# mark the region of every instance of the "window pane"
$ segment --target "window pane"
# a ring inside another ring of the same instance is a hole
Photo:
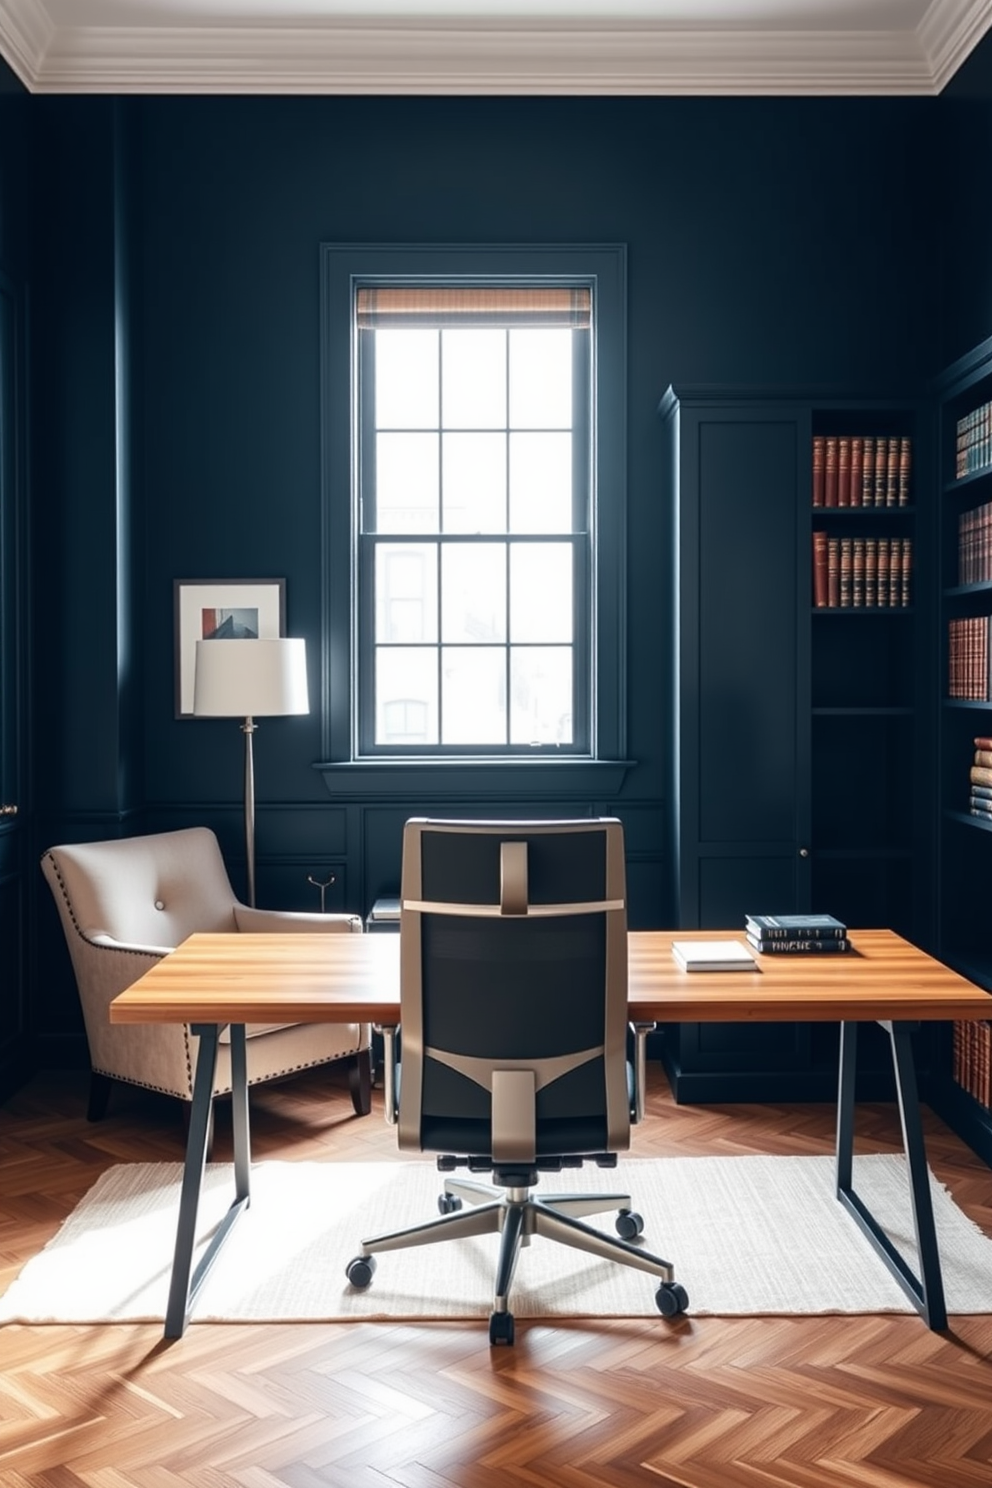
[[[510,433],[510,531],[515,532],[563,532],[572,530],[572,497],[571,436],[566,433]]]
[[[506,531],[506,439],[504,434],[446,433],[442,435],[443,516],[442,529],[445,533],[458,532],[485,533]]]
[[[376,603],[375,639],[377,644],[392,643],[432,643],[437,641],[437,550],[434,544],[406,545],[381,544],[376,547],[375,595]]]
[[[376,728],[375,741],[378,745],[438,744],[437,653],[433,648],[395,648],[381,647],[376,650],[375,705]]]
[[[564,544],[513,544],[510,556],[511,642],[571,643],[573,639],[572,584],[572,548]]]
[[[436,433],[418,434],[379,434],[376,443],[376,465],[375,522],[371,525],[366,517],[366,531],[393,532],[434,532],[439,528],[439,464],[438,437]]]
[[[457,544],[445,547],[442,554],[442,641],[452,643],[491,641],[502,642],[506,636],[506,553],[505,544],[488,544],[473,545]]]
[[[446,745],[506,745],[506,698],[505,653],[502,647],[444,647],[442,651],[442,743]]]
[[[506,427],[506,334],[504,330],[476,329],[472,330],[447,330],[442,333],[442,423],[444,428],[472,428],[489,429]]]
[[[438,377],[439,331],[430,329],[408,329],[410,330],[366,332],[361,334],[375,336],[375,419],[377,427],[397,429],[434,428],[438,427]]]
[[[509,352],[510,426],[516,428],[570,429],[572,421],[572,331],[565,329],[511,330]]]
[[[511,744],[571,744],[573,708],[572,691],[572,653],[569,647],[524,647],[511,649],[510,664],[511,686]]]

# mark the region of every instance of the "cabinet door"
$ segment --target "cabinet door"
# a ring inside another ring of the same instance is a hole
[[[799,626],[800,604],[807,608],[809,576],[797,563],[799,529],[807,514],[799,490],[803,427],[797,413],[742,407],[687,408],[683,405],[681,433],[680,530],[680,673],[679,696],[681,843],[679,919],[683,927],[742,927],[745,914],[771,905],[787,913],[806,907],[808,869],[799,852],[809,819],[809,793],[804,764],[807,708],[800,695],[805,627]]]

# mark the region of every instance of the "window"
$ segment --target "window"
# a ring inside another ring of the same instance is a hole
[[[344,391],[340,333],[347,277],[349,447],[347,753],[344,744],[341,635],[331,636],[330,750],[339,759],[595,758],[616,755],[622,738],[620,560],[623,550],[623,249],[446,250],[336,248],[325,248],[324,379],[328,533],[328,627],[340,616],[341,484],[340,408],[327,405]],[[614,378],[604,398],[604,370]]]
[[[449,285],[356,286],[359,557],[358,675],[363,752],[427,749],[437,753],[587,748],[590,560],[589,369],[593,298],[588,286]]]

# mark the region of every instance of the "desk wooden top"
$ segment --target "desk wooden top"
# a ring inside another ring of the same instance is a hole
[[[742,932],[641,931],[629,933],[629,1009],[631,1018],[659,1022],[874,1021],[953,1020],[992,1017],[990,995],[893,932],[885,930],[851,931],[852,951],[843,955],[758,956],[754,971],[685,973],[671,959],[672,940],[705,939],[747,940]],[[399,934],[275,934],[196,934],[164,958],[110,1004],[112,1023],[368,1021],[388,1025],[399,1021]]]

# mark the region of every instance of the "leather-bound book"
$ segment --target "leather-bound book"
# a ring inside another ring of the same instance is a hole
[[[814,606],[818,608],[828,607],[829,601],[828,554],[828,539],[825,531],[813,531],[813,576]]]
[[[851,438],[850,487],[850,506],[859,508],[863,503],[864,438],[860,435]]]
[[[814,507],[822,507],[825,503],[825,440],[823,435],[814,435],[812,442],[812,503]]]
[[[899,469],[898,480],[898,505],[903,507],[910,505],[912,458],[912,442],[910,436],[903,436],[900,440]]]
[[[837,444],[838,450],[837,506],[842,507],[849,507],[851,503],[851,441],[849,436],[838,436]]]
[[[828,507],[836,507],[838,503],[838,440],[836,436],[827,436],[825,440],[825,491],[824,504]]]

